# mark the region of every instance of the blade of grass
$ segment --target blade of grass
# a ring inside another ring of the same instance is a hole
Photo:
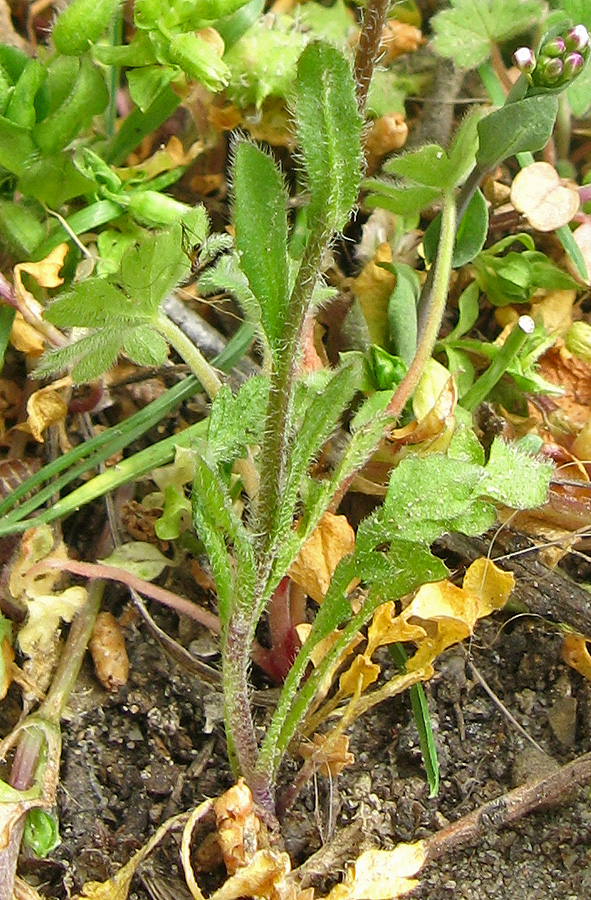
[[[417,728],[420,746],[430,791],[429,798],[438,796],[440,776],[437,754],[427,701],[423,687],[421,683],[410,686],[409,693],[414,720]],[[407,655],[402,644],[397,643],[389,647],[390,654],[399,671],[403,673],[406,667]]]
[[[155,131],[158,127],[172,115],[182,100],[181,99],[168,84],[144,113],[138,108],[134,109],[127,117],[116,135],[106,146],[103,157],[105,161],[116,166],[122,165],[127,157],[141,142],[143,138]]]
[[[0,533],[7,534],[17,530],[15,524],[35,510],[73,480],[130,444],[156,424],[174,407],[200,390],[199,382],[193,376],[189,376],[121,425],[115,426],[52,462],[24,482],[9,496],[0,503],[0,516],[6,517],[0,525]],[[222,371],[230,371],[248,349],[255,331],[251,325],[243,324],[213,363]],[[50,483],[11,513],[9,512],[22,497],[36,490],[46,482]],[[173,457],[167,445],[163,452],[167,460]],[[160,442],[153,447],[158,448],[167,442]],[[148,470],[161,463],[155,462]],[[56,477],[64,472],[61,478]]]

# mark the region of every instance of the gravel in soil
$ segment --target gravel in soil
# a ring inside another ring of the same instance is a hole
[[[588,750],[591,736],[591,686],[560,661],[560,636],[533,619],[521,618],[505,625],[499,617],[481,623],[471,647],[452,647],[438,662],[437,674],[426,687],[441,771],[440,796],[431,799],[422,768],[417,732],[405,696],[381,705],[357,722],[350,736],[355,762],[331,783],[322,777],[308,784],[283,822],[284,841],[296,866],[324,847],[325,864],[312,865],[309,880],[323,891],[336,881],[345,864],[368,846],[389,847],[428,836],[476,807]],[[98,687],[90,667],[83,671],[64,722],[63,759],[58,803],[62,843],[47,861],[28,860],[21,871],[52,899],[72,897],[85,880],[105,880],[135,852],[165,819],[227,789],[233,781],[225,754],[220,695],[172,662],[142,627],[126,629],[132,669],[127,686],[111,696]],[[586,789],[575,789],[567,804],[530,815],[509,829],[496,830],[493,818],[482,842],[429,865],[413,895],[418,900],[539,900],[577,900],[591,893],[591,812]],[[173,836],[154,855],[134,883],[131,900],[181,900],[188,896],[178,871],[178,841]],[[469,661],[540,749],[536,749],[519,733],[474,676]],[[288,784],[296,763],[288,762],[282,779]]]

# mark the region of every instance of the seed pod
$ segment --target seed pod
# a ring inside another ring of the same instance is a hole
[[[97,677],[101,684],[109,691],[115,691],[126,683],[129,673],[129,663],[122,631],[116,618],[110,612],[101,612],[97,617],[89,645]]]
[[[53,43],[59,52],[68,55],[80,55],[86,52],[90,45],[94,44],[106,29],[119,4],[119,0],[75,0],[59,15],[52,32]]]
[[[142,224],[152,227],[161,227],[176,223],[191,210],[191,208],[169,196],[156,191],[148,190],[138,190],[130,194],[129,199],[128,212]]]

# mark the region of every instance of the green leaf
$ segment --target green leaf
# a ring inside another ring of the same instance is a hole
[[[154,313],[161,302],[188,274],[190,269],[190,261],[183,249],[183,231],[180,223],[164,231],[148,235],[140,241],[131,246],[123,256],[119,272],[114,278],[129,297],[134,300],[147,316]]]
[[[389,299],[387,311],[388,325],[393,352],[409,366],[415,356],[417,344],[417,305],[420,292],[420,283],[417,273],[409,266],[403,263],[396,263],[391,266],[396,276],[396,285]],[[382,388],[387,386],[382,384]]]
[[[242,108],[254,107],[260,109],[265,99],[270,96],[285,98],[291,93],[296,76],[297,60],[308,41],[308,37],[295,29],[291,17],[283,16],[275,16],[271,29],[264,17],[260,17],[224,55],[224,60],[230,71],[230,80],[226,93],[229,100]]]
[[[364,204],[370,208],[380,207],[400,216],[410,217],[419,213],[439,197],[441,192],[438,188],[419,186],[400,186],[377,179],[368,179],[363,182],[364,189],[376,191],[368,196]]]
[[[416,184],[441,190],[453,187],[452,176],[453,172],[450,160],[445,150],[439,144],[429,144],[415,151],[411,151],[388,161],[384,166],[384,171],[388,174],[405,178]]]
[[[295,108],[299,142],[308,178],[308,186],[311,197],[308,212],[308,222],[313,229],[318,221],[328,231],[339,231],[344,227],[357,199],[360,184],[362,159],[361,150],[362,119],[357,106],[354,80],[348,63],[344,56],[328,44],[318,42],[309,45],[299,58],[295,94]]]
[[[241,268],[236,254],[230,254],[222,255],[217,261],[207,268],[197,281],[197,287],[201,297],[222,292],[227,292],[235,298],[248,321],[260,328],[261,322],[261,309],[260,302],[255,296],[244,273]],[[267,342],[266,335],[262,334],[263,339]]]
[[[233,508],[229,493],[214,464],[207,461],[197,453],[195,476],[193,488],[193,516],[197,535],[204,543],[215,579],[218,599],[220,621],[225,628],[233,608],[242,608],[250,614],[252,606],[255,578],[255,561],[249,534]],[[230,559],[226,542],[234,550],[234,565]]]
[[[236,148],[234,164],[234,218],[236,229],[236,244],[241,266],[248,280],[250,287],[260,306],[263,328],[272,349],[279,350],[283,335],[283,326],[288,294],[287,211],[287,194],[281,173],[269,155],[251,143],[240,141]]]
[[[477,254],[481,251],[487,238],[489,221],[487,203],[481,191],[477,189],[473,195],[463,216],[458,225],[455,238],[452,264],[453,268],[459,268],[472,261]],[[426,261],[431,263],[436,256],[441,228],[441,214],[437,215],[426,230],[424,237],[424,248]]]
[[[437,453],[423,459],[407,458],[393,471],[383,507],[383,525],[391,523],[392,535],[405,540],[430,543],[447,530],[457,530],[472,534],[472,513],[480,521],[481,508],[474,508],[479,496],[478,489],[482,475],[482,468],[463,460],[453,460]],[[484,530],[495,521],[492,508],[484,520]]]
[[[482,493],[503,504],[515,509],[525,509],[538,507],[546,502],[549,482],[553,469],[553,464],[549,461],[544,461],[521,450],[514,444],[510,444],[498,438],[492,444],[488,461],[480,487]]]
[[[35,808],[28,811],[26,817],[23,838],[23,843],[32,850],[38,858],[44,858],[55,849],[61,843],[59,832],[58,822],[56,816],[42,809]]]
[[[458,339],[471,330],[478,318],[479,312],[479,300],[480,290],[477,282],[473,281],[462,293],[458,299],[458,321],[454,329],[440,342],[443,344]]]
[[[509,157],[525,151],[534,152],[543,148],[551,137],[558,108],[558,99],[555,95],[539,94],[504,106],[486,116],[478,123],[479,147],[476,158],[479,166],[483,169],[490,169]]]
[[[107,557],[100,560],[102,564],[119,568],[146,581],[152,581],[158,577],[166,567],[173,565],[172,561],[162,554],[154,545],[141,541],[133,541],[122,545],[116,549]]]
[[[68,200],[96,190],[96,184],[88,178],[84,177],[74,166],[70,153],[65,151],[60,153],[55,153],[47,158],[37,159],[29,161],[25,170],[20,176],[18,186],[20,192],[24,195],[32,196],[52,208],[59,208]]]
[[[265,376],[253,376],[247,380],[234,397],[229,387],[224,385],[217,394],[211,406],[208,424],[208,453],[219,462],[230,462],[237,458],[245,455],[248,446],[260,442],[264,425],[264,419],[268,398],[269,383]]]
[[[125,338],[122,344],[122,351],[137,365],[158,367],[164,363],[168,354],[168,345],[165,339],[147,324],[135,327]]]
[[[47,309],[45,315],[46,320],[60,328],[98,328],[111,324],[118,320],[126,324],[145,319],[145,314],[138,305],[125,296],[117,287],[100,277],[93,277],[74,285],[72,289],[53,300]]]
[[[128,70],[127,75],[130,96],[139,109],[144,113],[148,110],[161,94],[164,88],[170,84],[178,71],[172,67],[159,64]]]
[[[500,42],[525,32],[540,21],[545,7],[539,0],[451,0],[451,7],[436,14],[431,21],[435,34],[433,45],[436,53],[441,56],[454,59],[458,66],[466,68],[474,68],[481,64],[490,54],[490,46],[492,42]]]

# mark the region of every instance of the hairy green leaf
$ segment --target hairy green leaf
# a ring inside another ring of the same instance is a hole
[[[234,178],[234,218],[236,230],[236,246],[240,259],[241,267],[260,306],[263,329],[272,348],[277,351],[281,343],[288,292],[287,214],[287,194],[281,173],[269,155],[251,143],[242,140],[236,147],[233,172]]]
[[[260,442],[264,423],[264,416],[268,400],[268,379],[263,376],[253,376],[245,383],[234,397],[229,387],[223,386],[212,403],[208,426],[208,453],[220,462],[231,462],[236,458],[244,455],[248,445]]]
[[[311,196],[307,219],[312,229],[319,223],[329,232],[338,231],[344,227],[357,198],[361,175],[361,141],[362,119],[358,110],[353,77],[347,61],[339,51],[327,44],[316,42],[306,48],[299,59],[295,93],[295,107],[299,141],[308,178],[308,186]]]
[[[527,509],[541,506],[547,499],[548,484],[553,468],[553,463],[529,455],[514,445],[497,438],[492,444],[488,461],[480,487],[481,493],[514,509]]]

